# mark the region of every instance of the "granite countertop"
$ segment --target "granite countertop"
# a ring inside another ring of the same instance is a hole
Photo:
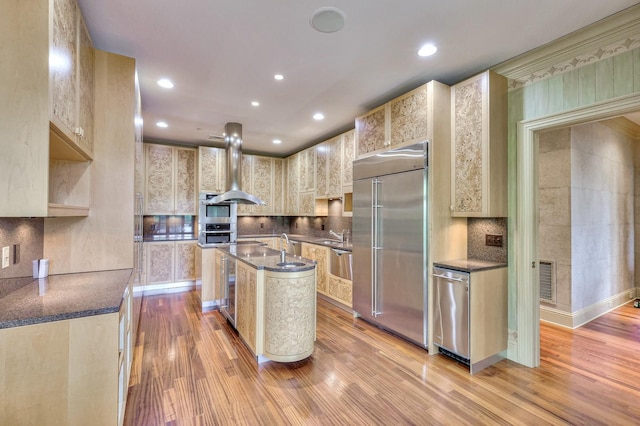
[[[0,279],[0,329],[103,314],[118,312],[127,286],[132,273],[132,269],[115,270],[57,275],[51,275],[47,278],[39,279],[34,279],[30,277],[4,279]]]
[[[432,266],[437,267],[446,268],[469,273],[501,268],[507,267],[507,263],[481,260],[475,259],[459,259],[455,260],[451,260],[434,262]]]
[[[198,238],[193,234],[163,234],[159,235],[148,235],[143,237],[143,242],[155,242],[176,241],[184,241],[197,240]]]
[[[299,242],[303,242],[320,245],[350,251],[352,251],[352,247],[353,247],[351,242],[342,242],[330,238],[314,237],[298,234],[287,234],[290,241]],[[249,235],[240,235],[239,238],[263,238],[274,237],[279,238],[282,234],[251,234]]]
[[[227,253],[246,264],[256,269],[261,269],[279,272],[297,272],[306,271],[315,268],[316,262],[300,257],[289,254],[286,255],[285,261],[301,263],[301,265],[293,267],[282,267],[277,264],[281,262],[280,251],[271,249],[264,245],[258,244],[241,244],[239,245],[233,245],[218,247],[218,249]]]

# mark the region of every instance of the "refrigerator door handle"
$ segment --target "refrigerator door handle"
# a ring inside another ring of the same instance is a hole
[[[371,315],[376,318],[378,314],[377,309],[378,265],[378,236],[377,232],[378,214],[378,181],[376,177],[372,181],[372,191],[371,198],[372,202],[371,227],[372,242],[371,259],[373,271],[372,284],[372,310]]]

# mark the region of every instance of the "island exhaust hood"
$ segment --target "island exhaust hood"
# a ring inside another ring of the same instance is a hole
[[[266,203],[255,196],[245,192],[241,188],[242,141],[242,124],[230,122],[225,124],[226,162],[227,171],[226,190],[224,193],[210,199],[206,204],[226,204],[230,203],[247,204],[266,205]]]

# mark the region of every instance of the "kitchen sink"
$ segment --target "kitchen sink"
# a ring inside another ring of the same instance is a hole
[[[305,266],[305,263],[301,262],[281,262],[276,264],[278,267],[285,268],[293,268]]]
[[[320,241],[320,244],[331,245],[336,246],[343,245],[343,242],[336,240],[324,240]]]
[[[344,250],[333,248],[330,251],[329,272],[334,275],[347,280],[352,280],[352,251]],[[337,242],[341,245],[343,243]]]

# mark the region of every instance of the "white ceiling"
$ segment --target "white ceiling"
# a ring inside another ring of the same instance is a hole
[[[355,117],[421,84],[435,79],[446,84],[452,84],[635,4],[637,0],[450,0],[446,1],[418,0],[321,1],[315,0],[192,0],[179,1],[137,0],[78,0],[96,48],[136,58],[141,88],[145,139],[201,145],[222,145],[207,140],[210,134],[221,135],[226,121],[243,123],[244,151],[284,156],[353,127]],[[322,6],[336,6],[346,13],[346,25],[340,32],[326,34],[314,30],[308,22],[313,11]],[[433,57],[421,58],[415,54],[424,42],[436,43],[439,50]],[[176,83],[173,89],[161,89],[155,82],[164,76]],[[326,118],[320,122],[313,121],[312,114],[322,111]],[[162,130],[154,125],[159,120],[165,120],[170,126]],[[278,83],[272,78],[275,73],[282,73],[286,78]],[[260,100],[260,108],[250,106],[251,100]],[[281,145],[271,144],[274,137],[283,140]]]

